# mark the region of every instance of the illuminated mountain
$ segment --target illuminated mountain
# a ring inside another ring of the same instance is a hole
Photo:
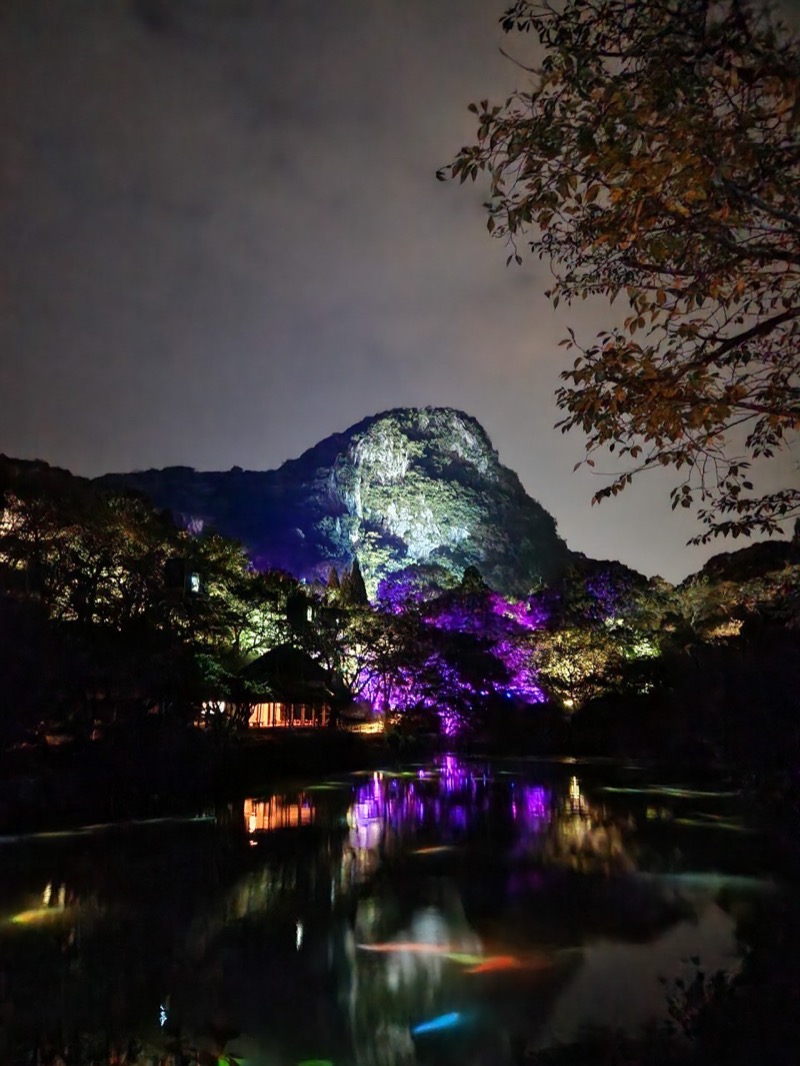
[[[332,565],[341,571],[357,557],[371,596],[382,580],[411,571],[446,585],[460,579],[466,567],[476,565],[492,587],[506,594],[524,594],[540,581],[554,579],[569,562],[570,552],[557,534],[555,521],[523,488],[516,474],[502,465],[484,429],[472,416],[449,408],[396,409],[363,420],[342,433],[332,435],[275,471],[198,472],[186,466],[107,476],[97,480],[100,487],[127,485],[148,494],[158,506],[170,509],[182,524],[197,532],[212,527],[243,542],[258,567],[282,568],[308,579],[326,577]]]

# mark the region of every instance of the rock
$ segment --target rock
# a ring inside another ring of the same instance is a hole
[[[502,465],[483,427],[471,416],[450,408],[400,408],[367,418],[342,433],[331,436],[274,471],[199,472],[183,467],[106,476],[97,480],[99,487],[129,486],[145,493],[159,506],[171,509],[178,521],[196,534],[209,526],[242,542],[259,568],[282,568],[309,580],[326,579],[333,565],[341,572],[358,559],[370,598],[374,598],[381,581],[410,568],[424,567],[455,584],[468,566],[476,566],[490,586],[507,595],[525,595],[536,583],[557,578],[571,558],[550,514],[526,494],[516,474]]]

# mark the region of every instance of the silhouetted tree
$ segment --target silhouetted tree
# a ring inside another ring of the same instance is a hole
[[[577,426],[587,435],[587,464],[607,448],[628,461],[595,499],[616,495],[642,470],[662,466],[678,469],[683,482],[671,492],[673,507],[700,505],[699,516],[708,528],[699,541],[717,534],[771,533],[800,512],[800,491],[794,483],[759,496],[749,479],[752,462],[792,446],[800,422],[800,51],[796,40],[761,4],[734,0],[567,0],[563,3],[517,0],[501,20],[505,31],[534,31],[544,48],[542,64],[529,70],[529,85],[498,104],[469,105],[479,123],[476,143],[463,147],[445,173],[464,181],[484,173],[490,178],[488,231],[510,243],[511,258],[521,262],[518,243],[523,241],[553,269],[552,303],[601,296],[629,304],[623,326],[599,334],[594,344],[584,348],[571,329],[565,345],[574,351],[556,394],[564,431]]]
[[[365,584],[358,560],[356,556],[349,571],[342,579],[341,584],[342,602],[352,605],[367,605],[368,599]]]

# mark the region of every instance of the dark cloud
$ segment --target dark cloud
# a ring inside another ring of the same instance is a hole
[[[572,547],[677,577],[697,566],[702,555],[683,551],[691,523],[669,514],[664,477],[601,509],[589,510],[593,477],[570,473],[582,441],[553,432],[559,348],[567,320],[544,300],[545,277],[538,262],[507,271],[504,248],[486,236],[479,189],[438,184],[434,173],[472,133],[467,102],[507,91],[520,73],[499,54],[498,6],[484,0],[38,0],[6,0],[0,37],[0,116],[3,162],[0,178],[0,450],[44,458],[87,474],[179,462],[202,468],[271,467],[367,414],[400,404],[448,404],[466,409],[484,423],[506,463],[518,470],[528,490],[553,512]],[[588,334],[606,322],[607,309],[597,304],[569,321]]]

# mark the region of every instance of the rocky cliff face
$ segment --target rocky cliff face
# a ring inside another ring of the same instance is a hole
[[[99,485],[129,485],[149,495],[159,506],[169,508],[184,525],[197,532],[210,526],[243,542],[258,567],[280,567],[306,578],[324,577],[332,566],[342,569],[358,558],[370,595],[374,597],[382,581],[397,579],[405,569],[421,569],[446,584],[459,579],[467,566],[477,566],[491,586],[505,594],[524,594],[538,581],[554,578],[569,561],[569,551],[557,534],[554,519],[525,492],[516,474],[502,465],[483,427],[468,414],[448,408],[396,409],[366,419],[340,434],[335,434],[274,471],[256,472],[235,468],[226,472],[202,473],[183,467],[104,476]]]

